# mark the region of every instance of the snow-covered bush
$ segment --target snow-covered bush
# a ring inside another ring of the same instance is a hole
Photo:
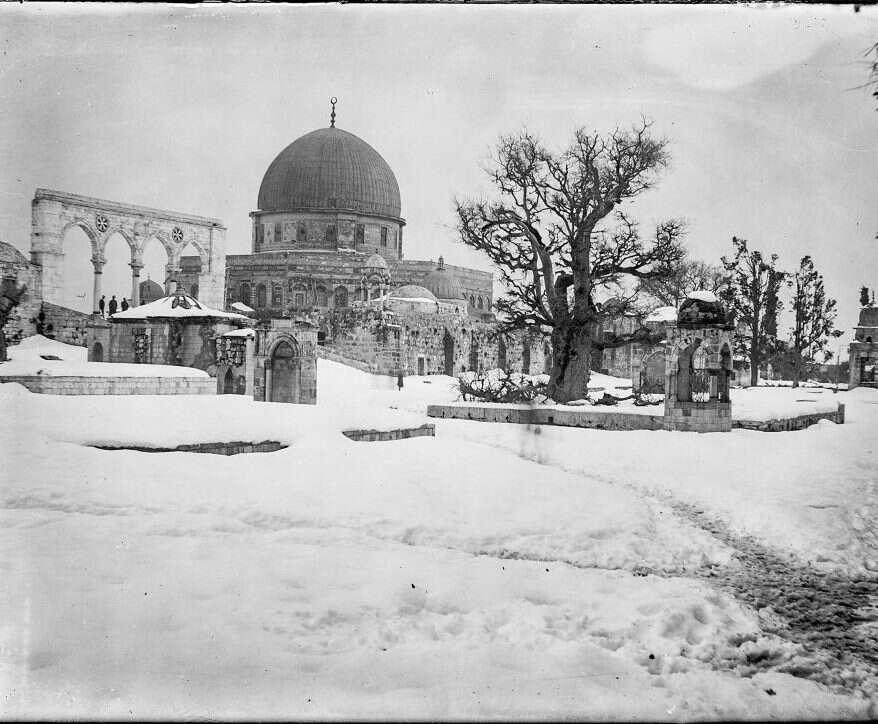
[[[546,400],[546,392],[549,376],[544,374],[532,376],[515,373],[508,374],[500,369],[493,369],[485,372],[465,372],[458,376],[458,387],[464,401],[480,400],[484,402],[507,403],[517,403]]]

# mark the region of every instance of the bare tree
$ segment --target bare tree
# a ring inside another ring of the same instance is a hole
[[[494,304],[506,328],[550,327],[553,357],[548,396],[562,402],[586,395],[592,357],[603,350],[650,337],[644,328],[631,335],[605,337],[601,325],[607,314],[598,303],[602,295],[620,296],[624,280],[652,278],[669,275],[684,254],[680,241],[684,225],[678,219],[660,223],[650,241],[641,240],[637,224],[618,207],[650,188],[667,162],[666,141],[652,137],[648,120],[628,130],[617,129],[607,136],[578,129],[570,146],[559,152],[550,152],[528,131],[501,137],[488,173],[500,197],[493,201],[456,200],[458,230],[463,243],[485,252],[498,268],[507,292]],[[630,304],[637,295],[621,293],[623,304]],[[612,230],[603,225],[608,218],[617,219]],[[613,305],[614,314],[620,311],[619,303]]]
[[[663,305],[679,307],[691,292],[702,290],[713,292],[718,295],[724,282],[724,271],[721,266],[708,264],[703,261],[683,258],[671,274],[667,276],[641,279],[638,284],[638,289],[641,294]]]
[[[732,237],[735,254],[731,259],[722,256],[722,262],[727,274],[721,297],[733,311],[737,321],[743,325],[744,331],[738,338],[738,350],[748,355],[751,367],[751,386],[757,386],[759,365],[768,355],[775,351],[777,331],[777,315],[782,306],[778,293],[786,278],[786,273],[776,268],[777,255],[773,253],[766,262],[761,252],[748,249],[746,240]]]
[[[808,366],[814,362],[817,353],[825,350],[828,340],[828,336],[832,332],[836,315],[836,300],[827,298],[822,275],[816,269],[810,256],[806,255],[801,259],[799,267],[793,275],[791,281],[794,292],[792,307],[794,315],[794,325],[791,333],[789,350],[791,354],[793,378],[793,386],[797,387]]]

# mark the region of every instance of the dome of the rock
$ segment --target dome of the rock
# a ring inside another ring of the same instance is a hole
[[[258,195],[258,210],[263,211],[283,212],[305,210],[350,210],[360,213],[395,218],[400,218],[401,204],[398,183],[391,168],[378,152],[367,143],[355,135],[334,126],[313,131],[297,139],[279,153],[266,171]]]

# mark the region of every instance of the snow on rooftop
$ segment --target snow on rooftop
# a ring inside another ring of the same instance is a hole
[[[248,319],[244,315],[217,310],[201,303],[187,294],[175,293],[146,304],[130,308],[123,312],[118,312],[111,316],[111,320],[138,320],[154,318],[207,318],[237,320],[242,321]]]
[[[677,318],[677,308],[673,306],[663,306],[654,310],[645,318],[645,322],[674,322]]]
[[[227,332],[221,335],[223,337],[250,337],[255,336],[255,330],[251,328],[241,328]]]
[[[693,299],[705,302],[715,303],[720,301],[714,293],[706,290],[698,290],[690,293],[687,297],[689,299]]]
[[[242,302],[235,302],[230,305],[231,308],[236,310],[242,313],[252,313],[256,311],[253,308],[247,305]]]

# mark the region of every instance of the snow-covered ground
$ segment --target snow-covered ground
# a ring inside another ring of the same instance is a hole
[[[137,377],[208,377],[207,373],[202,370],[186,367],[167,365],[91,362],[87,361],[88,351],[85,347],[69,345],[38,335],[24,339],[20,344],[8,348],[7,354],[8,360],[0,364],[0,377],[30,375],[69,376],[99,377],[106,376]],[[41,355],[54,356],[61,359],[44,359]]]
[[[765,633],[757,613],[688,571],[725,570],[736,565],[732,548],[673,513],[669,499],[693,503],[775,549],[859,572],[875,560],[878,394],[867,389],[838,396],[848,404],[848,425],[821,424],[803,432],[714,434],[595,431],[436,420],[437,437],[378,443],[350,442],[341,429],[421,424],[426,404],[456,398],[452,379],[406,377],[405,386],[320,359],[317,407],[254,402],[237,396],[78,397],[35,395],[14,384],[0,385],[0,576],[0,714],[5,717],[393,717],[397,718],[558,717],[631,719],[864,718],[878,711],[860,689],[846,693],[768,667],[748,679],[735,666],[794,645]],[[275,453],[232,456],[99,450],[83,444],[105,442],[166,446],[192,442],[277,439],[291,446]]]

